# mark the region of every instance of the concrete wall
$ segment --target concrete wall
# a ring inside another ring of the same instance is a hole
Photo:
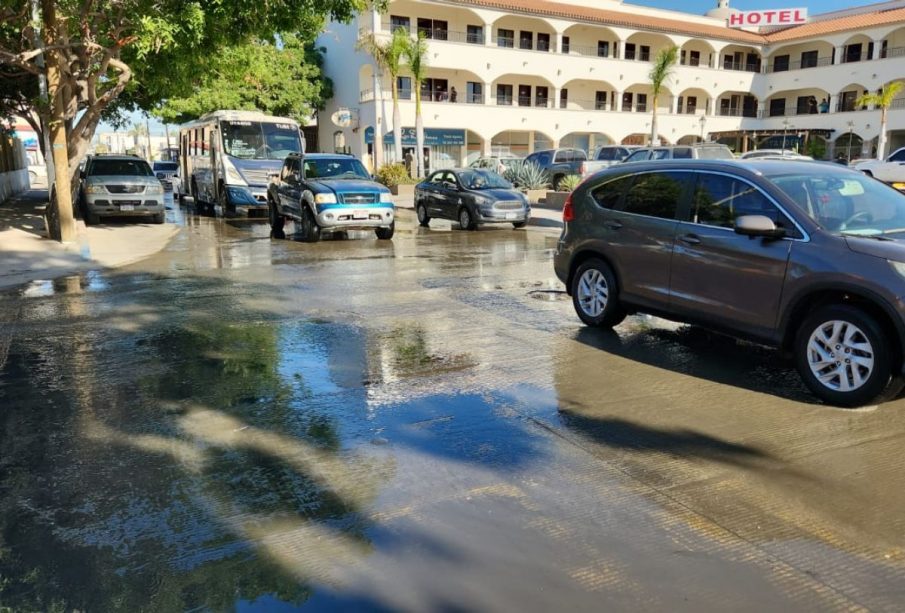
[[[0,136],[0,203],[5,202],[9,197],[29,189],[29,181],[26,156],[24,147],[20,140]]]

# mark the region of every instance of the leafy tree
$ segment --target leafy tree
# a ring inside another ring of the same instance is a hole
[[[878,160],[883,160],[885,155],[887,136],[888,111],[893,101],[900,92],[905,88],[905,84],[901,81],[897,81],[885,85],[881,90],[876,93],[870,93],[860,96],[855,103],[858,107],[873,105],[881,110],[880,134],[879,134],[877,151],[876,155]]]
[[[665,86],[671,77],[677,60],[678,50],[676,46],[672,46],[659,51],[650,70],[649,77],[651,83],[652,97],[651,145],[658,143],[658,118],[657,114],[658,100]]]
[[[255,39],[245,43],[225,48],[210,64],[189,95],[169,98],[153,113],[167,123],[182,123],[218,109],[260,110],[273,115],[286,116],[304,122],[332,96],[332,82],[322,74],[323,53],[301,35],[284,33],[274,40]]]
[[[392,83],[391,87],[393,104],[393,122],[395,159],[397,163],[402,161],[402,145],[401,122],[399,103],[398,77],[401,71],[401,61],[404,57],[409,44],[409,37],[407,31],[403,28],[397,28],[389,41],[381,42],[371,33],[360,39],[357,46],[371,55],[379,71],[386,71],[390,76]],[[376,130],[375,132],[375,154],[377,145]]]
[[[424,33],[419,31],[415,38],[406,37],[405,57],[408,63],[408,69],[412,73],[416,104],[416,159],[417,177],[422,178],[425,172],[424,163],[424,134],[421,104],[421,88],[422,82],[426,76],[427,66],[428,48]]]

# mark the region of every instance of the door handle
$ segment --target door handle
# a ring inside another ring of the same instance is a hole
[[[680,237],[679,236],[679,240],[689,245],[698,245],[702,243],[701,239],[697,236],[693,234],[688,234]]]
[[[620,222],[616,221],[609,221],[604,223],[605,226],[613,230],[617,230],[621,229],[624,225]]]

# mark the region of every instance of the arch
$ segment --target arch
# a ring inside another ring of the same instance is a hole
[[[692,145],[697,143],[704,142],[704,141],[699,134],[690,134],[680,137],[676,142],[677,145]]]
[[[616,57],[618,43],[622,40],[615,31],[605,26],[586,24],[575,24],[566,29],[562,34],[569,39],[568,49],[564,45],[563,52],[573,54],[598,57]]]
[[[505,14],[495,20],[491,25],[492,44],[499,47],[521,49],[530,49],[542,51],[553,51],[556,28],[552,23],[544,18],[517,14]],[[531,39],[530,46],[527,45],[527,41],[522,38],[522,33],[531,33]],[[542,39],[537,34],[546,35],[548,43],[546,49],[543,48]],[[502,29],[512,32],[512,37],[499,35]]]
[[[477,132],[466,128],[464,163],[466,167],[479,158],[490,153],[490,141]]]
[[[905,26],[894,29],[884,36],[879,55],[881,59],[901,57],[905,55]]]
[[[859,134],[851,132],[846,132],[837,137],[833,143],[833,157],[837,160],[844,159],[848,161],[859,158],[864,147],[864,140]]]
[[[623,93],[622,106],[622,111],[647,112],[651,111],[653,102],[650,83],[634,83],[626,88]],[[658,111],[667,113],[672,112],[673,104],[673,92],[664,86],[658,99]]]
[[[571,132],[561,137],[559,143],[559,147],[581,149],[591,154],[598,148],[606,145],[615,144],[615,140],[605,133],[595,132],[582,132]]]
[[[437,5],[431,7],[429,17],[434,20],[447,23],[445,30],[436,27],[426,28],[422,30],[428,38],[461,42],[478,42],[467,38],[467,25],[485,24],[486,20],[477,12],[463,6]],[[423,4],[413,0],[394,0],[392,8],[392,15],[409,19],[409,30],[413,34],[418,31],[418,18],[428,17],[425,13]],[[394,29],[389,15],[382,16],[381,29],[389,33]],[[484,40],[480,40],[479,44],[483,44]]]
[[[834,49],[833,45],[825,40],[812,40],[807,42],[782,45],[771,52],[766,58],[767,72],[779,72],[830,65],[833,59]]]
[[[767,101],[766,116],[784,116],[816,114],[820,113],[820,107],[824,102],[829,105],[830,93],[822,88],[804,88],[793,90],[785,90],[771,94]],[[786,100],[782,105],[773,102],[779,100]]]
[[[727,70],[733,70],[749,72],[761,72],[762,54],[757,48],[750,46],[734,44],[724,47],[721,51],[721,57],[717,67]]]
[[[679,99],[676,108],[677,114],[702,115],[708,113],[712,103],[709,93],[704,89],[696,87],[691,87],[683,90],[679,93]]]
[[[715,66],[718,55],[716,48],[707,41],[702,39],[690,39],[680,47],[679,56],[679,64],[687,66],[698,66],[711,68]]]
[[[620,144],[627,145],[647,145],[650,139],[650,133],[633,133],[623,138]],[[659,135],[660,141],[659,145],[669,145],[669,141],[661,134]]]
[[[635,32],[626,39],[623,46],[622,58],[628,60],[649,61],[653,61],[660,50],[674,46],[676,46],[676,41],[667,35],[657,33],[640,31],[642,32]],[[644,51],[646,46],[647,52]]]
[[[424,102],[449,102],[481,104],[487,100],[487,92],[482,91],[480,95],[476,94],[472,97],[468,97],[468,82],[483,83],[483,79],[476,74],[467,70],[457,69],[444,69],[429,67],[427,76],[432,79],[430,91],[425,90],[422,97]],[[384,88],[388,91],[392,83],[384,83]],[[400,77],[409,77],[404,72]],[[401,90],[401,97],[405,98],[404,94]]]
[[[555,88],[552,82],[539,75],[517,74],[509,73],[498,77],[492,82],[490,95],[497,105],[512,106],[544,107],[553,108],[555,101],[553,99]],[[511,87],[502,93],[497,86],[506,85]]]
[[[616,110],[617,104],[618,88],[606,81],[586,79],[573,79],[563,85],[561,91],[567,92],[565,96],[561,95],[560,107],[573,110]],[[563,107],[562,102],[566,103]]]
[[[866,107],[860,107],[856,104],[857,98],[871,90],[859,83],[851,83],[839,89],[837,105],[835,111],[838,112],[850,112],[860,110],[865,110]]]
[[[540,131],[516,130],[502,130],[491,137],[491,153],[495,156],[505,156],[524,157],[534,151],[553,148],[555,144],[554,139],[545,133]]]
[[[753,118],[758,116],[759,106],[758,100],[749,92],[738,90],[725,90],[717,95],[714,99],[715,110],[715,114],[719,116],[748,117]]]

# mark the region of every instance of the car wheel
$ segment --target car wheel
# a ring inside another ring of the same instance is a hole
[[[235,217],[237,214],[236,206],[230,202],[228,195],[228,191],[222,184],[219,190],[218,199],[218,203],[221,209],[222,213],[225,217]]]
[[[856,407],[884,401],[892,397],[902,389],[902,378],[893,370],[895,357],[889,338],[875,318],[858,308],[847,305],[835,305],[821,308],[809,316],[799,328],[795,345],[795,359],[799,373],[807,387],[817,396],[828,404],[845,407]]]
[[[313,213],[304,203],[305,209],[302,218],[302,236],[304,241],[314,243],[319,241],[321,237],[321,229],[317,223]]]
[[[165,221],[165,215],[164,213],[160,213],[151,216],[151,223],[156,224],[163,224]]]
[[[513,222],[513,224],[512,224],[515,229],[519,229],[523,228],[527,225],[527,221],[521,221],[519,222]]]
[[[626,314],[618,299],[618,286],[613,272],[605,262],[596,258],[591,258],[583,262],[573,276],[571,290],[574,307],[579,317],[586,325],[594,327],[613,327],[625,320]]]
[[[560,186],[562,181],[564,177],[564,175],[558,175],[554,177],[553,184],[553,190],[556,191],[560,191]]]
[[[85,218],[87,225],[96,225],[100,224],[100,216],[96,214],[87,213]]]
[[[428,214],[425,206],[423,203],[419,203],[416,208],[416,213],[419,224],[423,227],[428,227],[430,223],[430,218]]]
[[[284,227],[285,223],[285,217],[281,215],[277,212],[276,204],[271,199],[268,203],[269,222],[271,227],[271,238],[284,239],[285,235]]]
[[[387,240],[392,239],[395,229],[395,222],[392,222],[390,226],[388,227],[377,228],[375,231],[377,238],[381,240]]]
[[[477,227],[468,208],[463,206],[459,209],[458,219],[461,230],[473,230]]]

